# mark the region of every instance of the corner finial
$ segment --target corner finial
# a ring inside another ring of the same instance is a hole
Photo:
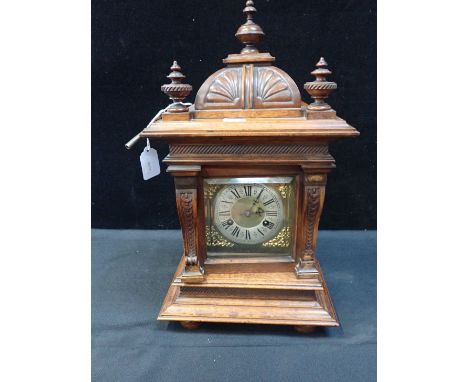
[[[188,84],[183,84],[182,81],[186,76],[181,72],[181,68],[175,60],[171,68],[171,73],[166,77],[171,80],[171,84],[166,84],[161,86],[161,91],[169,97],[173,102],[166,111],[172,113],[177,113],[184,112],[188,111],[188,106],[184,105],[182,102],[190,93],[192,89],[192,86]]]
[[[265,35],[261,27],[253,21],[253,16],[257,11],[252,0],[248,0],[244,9],[243,12],[246,16],[247,19],[245,23],[239,27],[235,35],[238,39],[240,41],[246,45],[242,50],[240,54],[258,53],[258,49],[254,46],[261,41]]]
[[[310,73],[317,78],[312,82],[308,82],[304,84],[304,88],[308,93],[315,101],[306,108],[311,111],[322,111],[331,110],[331,107],[324,101],[337,87],[337,83],[327,81],[326,77],[332,73],[331,71],[327,69],[328,65],[324,58],[322,56],[319,61],[316,65],[316,69]]]

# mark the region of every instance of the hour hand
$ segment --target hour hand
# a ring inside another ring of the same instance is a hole
[[[255,212],[257,215],[261,215],[264,211],[263,209],[259,207]]]

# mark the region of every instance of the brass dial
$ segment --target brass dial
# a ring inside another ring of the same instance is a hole
[[[233,184],[222,188],[217,194],[215,199],[214,216],[214,223],[219,232],[228,240],[235,243],[245,245],[252,245],[262,243],[269,240],[275,236],[282,227],[284,218],[283,206],[281,198],[276,190],[263,184]]]

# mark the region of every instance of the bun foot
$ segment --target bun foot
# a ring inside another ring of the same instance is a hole
[[[201,322],[189,321],[180,321],[181,326],[187,329],[193,330],[197,329],[201,326]]]
[[[317,327],[316,326],[302,325],[296,325],[298,326],[294,326],[294,328],[297,332],[302,333],[311,333],[315,331],[316,331]]]

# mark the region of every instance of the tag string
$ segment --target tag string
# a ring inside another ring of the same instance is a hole
[[[149,152],[150,148],[150,142],[148,138],[147,137],[147,141],[146,144],[147,142],[145,150],[148,152]]]
[[[169,105],[165,108],[160,110],[156,115],[148,124],[144,130],[148,129],[155,122],[160,119],[162,115],[171,105]],[[134,146],[136,142],[140,139],[140,133],[139,133],[124,145],[128,149],[129,149]],[[190,107],[193,104],[189,103],[182,103],[182,105]],[[149,143],[147,143],[146,151],[149,151],[150,145],[149,147]]]

